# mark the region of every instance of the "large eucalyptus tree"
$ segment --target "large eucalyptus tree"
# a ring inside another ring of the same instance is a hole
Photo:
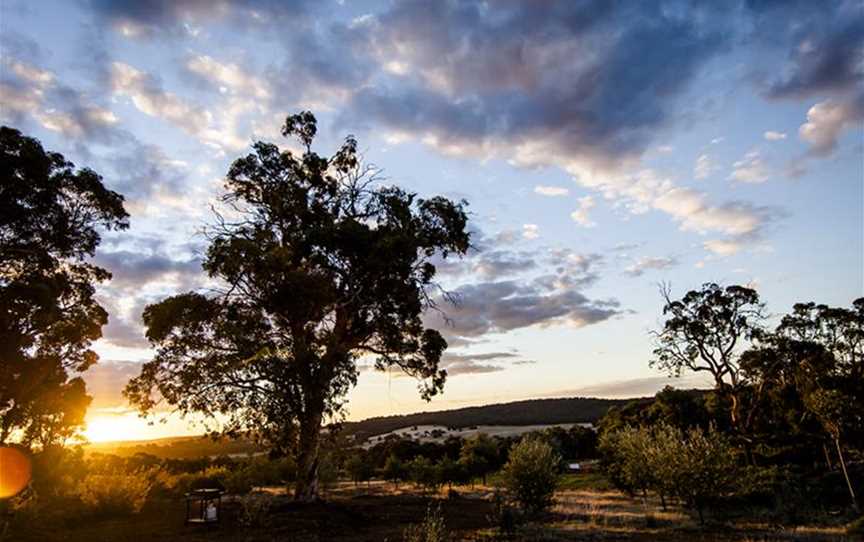
[[[178,411],[220,418],[224,433],[250,435],[267,444],[274,453],[296,453],[298,472],[294,496],[299,500],[316,500],[319,441],[323,422],[340,414],[348,391],[357,381],[359,356],[374,356],[376,368],[396,367],[419,379],[421,395],[426,399],[442,390],[446,374],[438,364],[447,345],[440,332],[424,327],[422,315],[436,304],[434,258],[465,254],[470,244],[464,202],[455,203],[441,197],[427,199],[383,183],[359,163],[356,140],[349,136],[333,156],[324,158],[311,149],[318,128],[313,114],[304,112],[287,118],[282,135],[297,137],[304,148],[299,155],[269,143],[257,142],[252,153],[235,161],[228,171],[224,201],[230,208],[209,230],[210,243],[203,268],[225,286],[219,293],[188,292],[146,307],[143,318],[156,355],[126,387],[126,396],[145,414],[164,401]]]

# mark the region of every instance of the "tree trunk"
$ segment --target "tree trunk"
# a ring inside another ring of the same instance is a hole
[[[823,446],[823,451],[828,469],[829,471],[833,470],[833,464],[831,460],[828,448],[826,443],[824,442],[823,441],[822,448]]]
[[[841,466],[847,485],[850,495],[853,507],[856,512],[860,511],[855,493],[848,474],[844,457],[842,451],[839,437],[834,439],[838,455],[839,462]]]
[[[299,446],[297,464],[297,476],[294,497],[296,501],[307,502],[313,502],[319,499],[319,482],[318,477],[321,423],[323,419],[323,407],[312,412],[306,411],[300,423]]]

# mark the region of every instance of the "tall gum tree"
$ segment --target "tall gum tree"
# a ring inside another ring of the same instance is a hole
[[[18,130],[4,126],[0,128],[0,444],[15,442],[33,449],[62,444],[78,434],[91,399],[80,374],[98,361],[98,355],[89,347],[99,338],[109,316],[94,298],[96,284],[111,277],[106,270],[87,262],[100,242],[100,230],[128,228],[128,216],[123,205],[123,197],[105,187],[100,176],[88,168],[77,169],[60,154],[46,151],[37,140],[23,135]]]
[[[230,435],[246,434],[266,444],[274,454],[296,454],[298,469],[294,498],[304,501],[317,500],[320,435],[324,421],[340,417],[347,393],[357,382],[359,356],[373,356],[378,369],[395,367],[420,380],[420,394],[427,400],[443,389],[446,373],[438,364],[447,345],[440,332],[423,327],[423,313],[437,308],[434,257],[462,256],[469,248],[465,204],[440,197],[425,199],[379,181],[374,170],[360,166],[355,139],[349,136],[334,155],[324,158],[311,149],[318,128],[313,114],[304,112],[287,118],[281,133],[298,138],[304,149],[301,156],[263,141],[254,144],[254,152],[235,161],[228,172],[223,200],[230,209],[208,229],[210,243],[203,266],[210,277],[226,285],[217,293],[188,292],[146,307],[143,318],[156,354],[128,384],[124,394],[144,414],[154,411],[162,401],[181,414],[197,413],[221,419],[221,432]]]
[[[750,385],[740,367],[740,355],[764,334],[764,305],[754,289],[736,285],[723,287],[713,283],[706,283],[698,290],[689,291],[679,300],[672,300],[668,286],[663,286],[661,290],[665,303],[663,310],[665,320],[661,329],[654,332],[655,346],[650,365],[678,377],[683,370],[707,373],[713,378],[718,395],[728,403],[731,425],[741,438],[747,438],[747,417],[744,413],[747,387]]]

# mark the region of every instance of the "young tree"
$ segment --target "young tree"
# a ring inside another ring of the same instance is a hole
[[[398,490],[399,483],[407,479],[408,477],[408,471],[404,463],[399,458],[392,454],[386,460],[383,468],[382,475],[385,479],[390,481]]]
[[[100,241],[99,228],[119,230],[128,228],[128,215],[124,209],[122,196],[104,187],[100,176],[87,168],[78,170],[60,154],[45,151],[38,141],[5,126],[0,128],[0,444],[15,440],[26,446],[46,447],[61,443],[76,434],[84,422],[84,416],[91,399],[86,393],[84,381],[78,375],[97,362],[98,356],[90,347],[101,335],[101,329],[107,322],[107,313],[94,299],[95,285],[111,277],[106,270],[84,261],[93,254]]]
[[[528,514],[538,514],[548,509],[553,504],[553,496],[559,482],[560,477],[559,470],[561,459],[551,445],[536,437],[525,437],[510,452],[509,458],[503,469],[504,483],[511,495]]]
[[[437,367],[446,343],[438,331],[423,327],[422,314],[436,305],[431,290],[436,272],[431,258],[465,254],[469,244],[464,205],[439,197],[421,199],[396,187],[381,185],[374,172],[359,165],[356,141],[350,136],[332,157],[323,157],[310,150],[318,125],[310,112],[287,117],[282,134],[297,137],[305,149],[301,157],[262,141],[254,145],[255,152],[235,161],[228,172],[224,201],[231,209],[232,220],[220,217],[210,231],[210,244],[203,268],[227,286],[215,295],[192,292],[171,297],[144,309],[147,336],[158,353],[128,385],[124,393],[144,414],[152,411],[160,397],[180,412],[224,416],[224,434],[246,433],[266,443],[274,453],[296,453],[298,466],[295,499],[316,500],[320,430],[325,419],[339,417],[347,391],[356,383],[358,356],[376,356],[376,368],[396,367],[421,380],[421,395],[427,399],[441,390],[447,373]]]
[[[661,330],[655,333],[656,344],[651,365],[678,377],[685,368],[697,372],[707,372],[714,379],[716,390],[720,396],[729,400],[731,425],[741,433],[745,431],[742,421],[742,391],[747,383],[742,380],[739,364],[739,356],[749,343],[759,338],[763,331],[764,307],[755,290],[740,286],[723,287],[710,283],[702,286],[700,290],[689,291],[681,300],[673,300],[667,287],[662,290],[665,302],[663,313],[666,319]]]
[[[353,453],[348,459],[344,465],[356,487],[360,482],[368,482],[374,476],[374,468],[370,462],[367,454],[361,453]]]
[[[480,433],[472,438],[465,441],[460,452],[459,463],[461,463],[472,480],[478,477],[481,477],[485,486],[487,475],[495,469],[498,455],[498,446],[494,439],[484,433]]]

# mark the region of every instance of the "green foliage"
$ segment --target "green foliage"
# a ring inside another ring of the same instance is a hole
[[[399,458],[392,454],[387,459],[383,468],[382,476],[397,486],[399,483],[408,479],[408,469],[405,465]]]
[[[447,528],[441,509],[440,505],[434,506],[430,503],[428,507],[422,523],[408,526],[403,533],[403,542],[447,542],[451,540],[451,536]]]
[[[356,450],[348,459],[344,465],[350,477],[355,484],[370,481],[374,474],[374,466],[370,463],[369,459],[363,450]]]
[[[668,289],[664,288],[663,293],[666,302],[663,311],[666,319],[661,330],[655,333],[655,347],[650,364],[674,376],[680,376],[683,370],[707,372],[714,379],[716,389],[724,399],[730,399],[730,423],[741,431],[744,420],[740,396],[741,388],[745,383],[739,367],[739,355],[746,344],[759,339],[764,330],[764,305],[754,289],[735,285],[724,287],[709,282],[697,290],[689,291],[679,300],[672,300]]]
[[[704,510],[718,503],[722,499],[747,490],[745,471],[739,465],[738,452],[727,437],[712,427],[706,431],[696,427],[686,431],[666,425],[651,428],[629,428],[604,435],[601,439],[604,469],[613,482],[632,493],[637,492],[653,491],[663,496],[673,496],[698,513],[702,522]]]
[[[487,475],[495,470],[499,464],[498,462],[499,452],[498,445],[495,440],[483,433],[479,433],[474,437],[465,441],[460,452],[459,462],[464,468],[468,476],[472,478],[482,477],[485,485]]]
[[[526,437],[510,451],[509,459],[504,467],[503,474],[504,485],[511,496],[525,512],[532,515],[540,513],[548,509],[553,503],[553,496],[560,479],[559,468],[561,458],[556,453],[552,446],[538,438]]]
[[[99,175],[88,169],[77,170],[59,154],[45,151],[37,140],[22,135],[19,131],[3,126],[0,132],[0,297],[0,444],[14,441],[29,447],[44,447],[65,442],[78,434],[91,399],[79,374],[97,362],[98,356],[91,348],[107,321],[107,314],[94,297],[96,284],[111,278],[106,270],[85,261],[94,254],[100,238],[97,228],[124,229],[128,227],[128,216],[123,207],[123,197],[105,188]]]
[[[356,141],[349,136],[333,156],[325,158],[310,150],[317,127],[313,114],[306,112],[287,118],[282,135],[299,137],[306,151],[299,156],[262,141],[254,144],[254,152],[235,161],[228,172],[224,202],[240,218],[230,223],[219,218],[209,231],[211,241],[203,266],[210,276],[229,286],[224,291],[208,296],[193,292],[172,296],[145,309],[143,318],[156,355],[128,385],[124,393],[143,412],[151,412],[157,395],[181,412],[225,417],[226,434],[255,436],[277,454],[294,453],[298,464],[296,498],[314,500],[319,462],[320,428],[325,419],[340,417],[347,392],[356,384],[358,355],[374,354],[379,370],[394,366],[421,381],[421,395],[427,399],[442,390],[446,374],[438,365],[447,343],[438,331],[424,327],[422,315],[435,302],[431,291],[436,271],[432,258],[464,254],[470,245],[464,204],[437,197],[425,200],[391,185],[377,184],[374,169],[360,167]]]
[[[418,486],[430,491],[437,491],[442,482],[441,476],[441,472],[437,465],[424,456],[417,457],[408,464],[409,475],[412,482]]]
[[[148,496],[153,485],[151,474],[143,471],[136,473],[91,473],[85,476],[77,490],[77,495],[92,514],[109,516],[126,515],[140,512],[146,502]]]
[[[259,528],[265,528],[270,524],[271,512],[274,502],[274,498],[272,494],[261,492],[256,492],[241,497],[239,501],[241,510],[239,520],[240,524],[246,527]]]

